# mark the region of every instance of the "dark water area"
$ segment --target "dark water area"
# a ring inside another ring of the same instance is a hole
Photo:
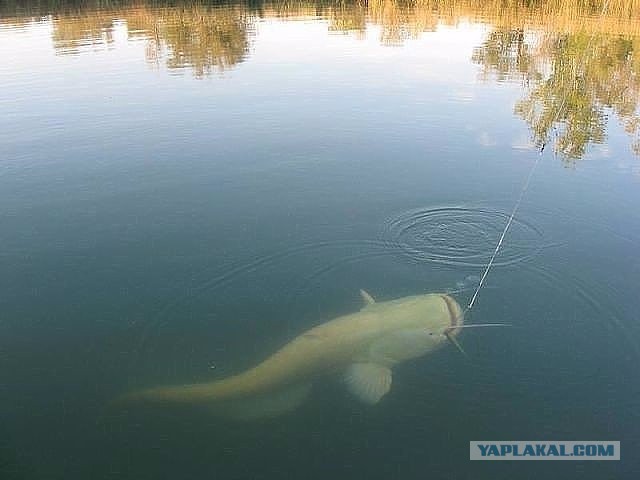
[[[0,263],[0,479],[218,479],[637,478],[640,435],[639,397],[640,175],[638,102],[640,98],[640,23],[625,15],[524,7],[500,13],[472,2],[432,2],[426,7],[385,1],[365,4],[321,3],[270,3],[232,4],[133,2],[9,2],[0,8]],[[347,392],[341,379],[315,384],[310,396],[297,410],[274,418],[240,422],[214,415],[208,405],[183,408],[148,404],[113,412],[107,405],[120,394],[141,387],[211,381],[251,368],[304,330],[361,308],[360,288],[382,301],[429,292],[450,292],[463,307],[468,304],[532,170],[533,175],[484,285],[465,323],[511,323],[509,328],[466,329],[459,337],[468,359],[451,346],[393,368],[392,390],[375,406],[363,405]],[[469,440],[517,440],[620,440],[622,461],[579,462],[469,462]]]

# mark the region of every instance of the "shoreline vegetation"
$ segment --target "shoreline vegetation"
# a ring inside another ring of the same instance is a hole
[[[403,34],[409,36],[432,30],[439,24],[454,25],[462,21],[487,23],[496,26],[510,26],[517,22],[524,27],[552,29],[557,32],[569,33],[581,31],[640,35],[640,0],[359,0],[251,0],[227,1],[187,0],[183,1],[127,0],[6,0],[0,7],[0,22],[5,23],[8,19],[28,21],[36,17],[98,16],[155,14],[175,9],[181,9],[199,12],[233,9],[253,18],[299,18],[320,17],[329,18],[331,30],[346,32],[364,30],[368,22],[393,30],[394,26],[402,25]]]
[[[106,47],[114,41],[114,30],[124,27],[128,38],[146,41],[145,56],[150,65],[163,63],[170,69],[190,69],[197,78],[235,67],[250,56],[257,22],[270,19],[324,19],[332,33],[363,37],[369,26],[378,26],[382,45],[395,46],[441,27],[470,23],[486,24],[488,33],[484,42],[474,48],[471,61],[478,65],[483,81],[520,82],[523,86],[523,98],[516,104],[514,113],[529,124],[534,144],[539,148],[549,144],[561,158],[570,163],[584,156],[590,145],[604,143],[609,118],[613,113],[630,137],[632,152],[640,154],[640,0],[538,0],[457,0],[281,1],[208,2],[204,1],[169,2],[132,0],[26,1],[8,0],[0,8],[0,27],[22,27],[43,22],[51,22],[53,47],[58,55],[79,54],[88,49]]]

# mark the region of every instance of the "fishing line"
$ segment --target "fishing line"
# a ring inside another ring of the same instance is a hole
[[[524,197],[529,187],[531,180],[543,154],[547,141],[545,140],[540,147],[537,158],[530,170],[522,189],[499,239],[487,265],[483,273],[472,297],[463,314],[464,315],[473,308],[479,293],[483,286],[486,278],[493,265],[503,243],[505,237],[510,227]],[[565,105],[568,93],[562,99],[562,101],[553,119],[552,124],[556,124],[561,112]],[[603,17],[608,6],[610,0],[606,0],[600,13],[600,17]],[[590,48],[595,32],[593,32],[587,45],[586,52]]]
[[[523,199],[525,194],[528,189],[535,170],[540,160],[544,146],[543,145],[528,175],[518,198],[510,215],[503,231],[497,243],[493,253],[481,277],[477,287],[464,313],[472,308],[475,302],[487,276],[498,254],[508,230],[511,225]]]

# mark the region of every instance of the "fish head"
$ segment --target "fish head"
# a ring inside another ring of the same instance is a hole
[[[369,352],[375,359],[382,359],[393,364],[420,357],[448,345],[459,331],[459,326],[462,321],[462,310],[456,301],[448,295],[431,293],[422,295],[413,296],[376,304],[373,311],[384,320],[379,324],[386,325],[369,348]]]
[[[415,297],[411,304],[411,331],[415,337],[415,341],[421,344],[423,354],[440,348],[447,345],[452,344],[462,353],[467,356],[456,338],[463,328],[464,312],[458,302],[451,296],[447,294],[432,293]]]
[[[396,300],[381,305],[378,310],[393,326],[383,337],[374,343],[374,351],[381,356],[397,362],[419,357],[452,343],[459,349],[462,349],[455,338],[461,330],[463,319],[463,311],[459,304],[451,296],[444,294],[431,293]]]
[[[447,294],[440,294],[440,296],[446,305],[449,316],[449,324],[444,328],[449,335],[457,336],[462,331],[462,327],[464,323],[464,312],[461,306],[454,298]]]
[[[428,294],[420,297],[419,304],[419,316],[418,320],[421,326],[432,339],[436,343],[446,343],[459,334],[462,329],[464,318],[464,313],[460,305],[454,298],[447,294]]]
[[[464,317],[464,312],[461,307],[450,295],[442,294],[441,297],[446,304],[450,315],[450,325],[444,329],[444,336],[463,356],[467,357],[466,353],[459,342],[456,337],[461,331],[463,327]]]

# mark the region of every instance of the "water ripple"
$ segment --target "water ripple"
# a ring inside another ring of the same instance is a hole
[[[322,257],[332,250],[331,259],[309,270],[306,275],[291,278],[285,301],[292,307],[303,299],[322,279],[349,265],[378,258],[393,256],[418,264],[434,263],[447,266],[480,268],[486,266],[509,216],[507,213],[487,207],[442,206],[438,208],[409,210],[387,220],[382,226],[382,239],[347,239],[304,243],[287,249],[260,254],[250,259],[231,263],[212,273],[207,267],[199,274],[194,275],[193,283],[182,289],[183,293],[165,303],[151,320],[146,323],[138,350],[146,350],[145,346],[159,333],[184,306],[242,279],[274,266],[301,258],[312,258],[323,252]],[[509,236],[494,265],[500,266],[517,264],[531,259],[550,244],[544,244],[544,235],[537,226],[516,217],[509,231]],[[452,291],[459,293],[473,290],[479,276],[472,275],[458,282]]]
[[[482,267],[486,265],[509,218],[508,214],[500,211],[482,208],[470,208],[458,206],[431,208],[432,209],[416,209],[404,212],[386,222],[382,235],[391,249],[399,251],[407,258],[415,263],[432,262],[455,266]],[[511,265],[530,260],[542,249],[549,245],[544,245],[544,236],[541,230],[532,224],[516,217],[513,222],[509,231],[509,241],[505,243],[494,265],[499,266]]]

